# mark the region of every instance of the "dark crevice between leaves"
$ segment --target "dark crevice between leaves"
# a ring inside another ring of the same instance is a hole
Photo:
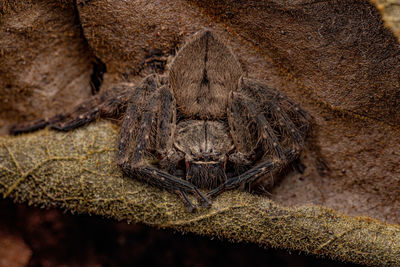
[[[98,93],[100,91],[100,87],[103,81],[103,76],[106,72],[107,70],[106,66],[99,58],[95,57],[95,59],[93,63],[93,71],[91,75],[90,80],[91,91],[93,95]]]
[[[81,21],[80,19],[78,5],[78,1],[74,0],[74,11],[76,15],[76,19],[78,23],[80,32],[83,39],[89,51],[88,52],[92,55],[93,59],[92,66],[93,70],[91,75],[90,78],[90,82],[91,92],[93,95],[98,93],[100,90],[101,85],[103,81],[103,75],[107,72],[107,68],[104,62],[99,58],[95,56],[89,43],[85,36]],[[85,3],[89,1],[82,1],[84,2],[79,2],[79,5],[84,5]]]

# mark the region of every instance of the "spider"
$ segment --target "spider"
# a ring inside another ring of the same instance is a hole
[[[227,45],[210,30],[204,30],[194,35],[177,53],[169,67],[168,74],[147,76],[141,83],[135,86],[120,86],[95,96],[79,105],[69,113],[57,115],[51,118],[17,125],[11,128],[11,133],[15,134],[35,130],[48,126],[56,130],[65,131],[81,126],[100,117],[111,118],[119,118],[122,123],[116,160],[125,175],[139,179],[177,194],[183,201],[189,210],[195,210],[199,205],[210,206],[211,200],[223,191],[233,189],[280,170],[298,157],[305,144],[305,139],[310,127],[310,115],[278,90],[271,88],[263,82],[245,77],[239,61]],[[197,188],[206,188],[210,190],[206,196]],[[192,194],[197,200],[196,205],[187,195]]]

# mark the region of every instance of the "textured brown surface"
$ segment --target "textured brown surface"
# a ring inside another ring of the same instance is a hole
[[[130,81],[144,69],[147,61],[152,59],[154,55],[161,55],[168,56],[169,53],[174,52],[176,45],[183,41],[183,36],[197,31],[203,26],[197,19],[198,13],[183,1],[179,1],[175,2],[159,0],[153,1],[139,0],[133,1],[85,1],[77,0],[77,6],[84,33],[88,41],[89,45],[93,48],[94,52],[107,66],[108,71],[106,80],[122,79]]]
[[[249,1],[243,2],[218,0],[216,1],[195,1],[209,14],[230,27],[253,45],[257,45],[260,50],[272,58],[278,68],[288,73],[310,91],[315,98],[340,110],[344,110],[392,124],[398,124],[399,118],[398,110],[400,101],[399,89],[400,85],[396,75],[399,71],[400,51],[395,37],[390,31],[384,28],[381,18],[375,7],[366,1],[352,1],[348,0],[338,1],[298,1],[291,3]]]
[[[92,67],[87,60],[90,50],[108,66],[102,90],[120,80],[137,81],[147,70],[145,65],[160,57],[162,62],[189,36],[202,27],[212,28],[220,37],[227,40],[247,72],[287,94],[312,114],[314,118],[313,133],[300,161],[306,168],[303,174],[291,170],[272,193],[271,199],[285,205],[315,204],[329,207],[350,215],[362,215],[400,224],[400,171],[398,166],[400,161],[399,102],[399,47],[396,38],[384,25],[377,9],[367,1],[293,1],[284,5],[277,1],[145,1],[91,1],[78,1],[77,9],[89,47],[79,33],[68,39],[77,52],[70,56],[63,50],[55,56],[49,46],[46,29],[57,29],[57,27],[40,27],[40,23],[30,27],[31,16],[41,10],[46,10],[40,18],[50,18],[67,23],[76,12],[70,3],[43,1],[37,4],[27,1],[20,1],[17,7],[1,6],[0,35],[6,37],[0,39],[0,91],[5,96],[0,98],[3,124],[54,112],[56,105],[28,104],[37,102],[35,95],[24,96],[22,88],[37,84],[38,90],[60,90],[71,84],[70,91],[85,87],[84,93],[67,93],[77,102],[89,94],[88,84]],[[396,1],[382,6],[383,1],[376,1],[383,15],[395,22]],[[45,81],[41,72],[46,69],[39,64],[42,56],[50,62],[61,61],[59,68],[52,67]],[[19,55],[34,55],[27,64],[34,66],[34,71],[25,68]],[[51,32],[52,40],[65,40],[65,31]],[[30,190],[20,194],[20,200],[35,197]],[[113,163],[111,155],[108,162],[95,161],[96,166]],[[96,192],[96,185],[83,183],[84,187]],[[40,47],[44,48],[31,53],[29,47]],[[19,151],[28,150],[21,140]],[[38,144],[45,154],[46,142]],[[17,53],[10,52],[9,46],[15,47]],[[75,197],[81,200],[80,191],[76,191]],[[56,197],[51,205],[61,204]],[[118,184],[121,179],[113,177],[112,181]],[[64,103],[57,112],[69,106]],[[12,25],[10,34],[5,25]],[[69,145],[60,143],[68,151]],[[61,141],[68,135],[60,134]],[[69,191],[68,182],[63,190]],[[95,209],[98,202],[91,203]],[[59,83],[50,83],[54,78]],[[8,88],[4,82],[12,83]]]
[[[73,104],[91,95],[90,84],[90,76],[92,72],[92,64],[94,59],[82,35],[78,17],[71,2],[62,4],[57,1],[1,1],[0,6],[0,132],[4,134],[10,124],[40,117],[48,117],[65,110]]]

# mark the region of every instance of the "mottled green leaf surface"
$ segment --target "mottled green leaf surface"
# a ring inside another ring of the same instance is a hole
[[[18,201],[46,207],[61,207],[73,213],[89,213],[117,219],[143,223],[163,228],[170,228],[185,232],[191,232],[238,241],[254,242],[263,246],[292,249],[340,260],[370,265],[398,266],[400,262],[400,228],[367,218],[357,217],[353,218],[339,214],[333,210],[314,206],[291,208],[279,206],[267,198],[236,191],[227,192],[216,199],[211,209],[201,209],[196,213],[187,213],[182,203],[176,196],[122,175],[114,161],[115,147],[118,131],[111,123],[99,122],[71,132],[63,133],[47,130],[14,137],[0,137],[0,191],[4,196]]]

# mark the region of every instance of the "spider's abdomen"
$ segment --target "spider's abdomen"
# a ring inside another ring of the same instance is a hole
[[[169,82],[176,100],[177,106],[183,114],[189,117],[198,117],[202,119],[225,118],[229,92],[237,90],[239,80],[243,73],[239,62],[227,46],[220,41],[209,31],[205,31],[196,35],[194,39],[181,49],[171,65],[169,73]]]

